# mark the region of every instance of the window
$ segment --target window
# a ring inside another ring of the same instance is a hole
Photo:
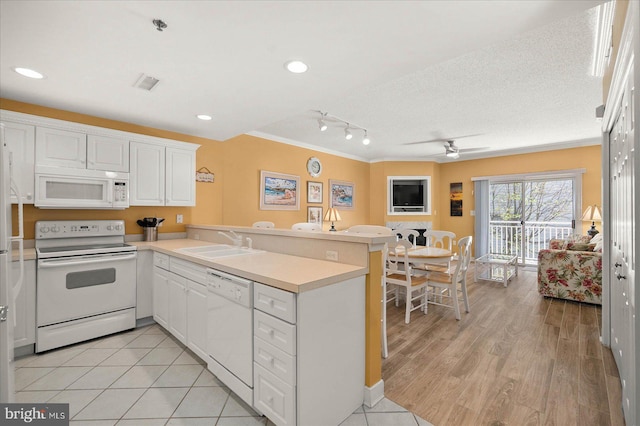
[[[388,176],[388,193],[387,213],[390,215],[409,215],[422,214],[431,215],[431,203],[430,176]]]

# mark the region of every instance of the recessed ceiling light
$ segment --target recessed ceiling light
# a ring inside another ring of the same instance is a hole
[[[201,120],[207,121],[212,120],[212,117],[208,115],[202,114],[198,114],[196,117]]]
[[[286,62],[285,65],[286,69],[293,73],[303,73],[307,71],[308,70],[308,66],[304,63],[301,61],[295,60],[291,60],[293,61]]]
[[[19,67],[15,67],[14,70],[16,72],[23,76],[35,79],[43,79],[44,75],[34,70],[26,68]]]

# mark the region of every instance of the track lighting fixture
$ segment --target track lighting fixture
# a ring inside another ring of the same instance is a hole
[[[345,134],[345,139],[347,140],[351,140],[353,138],[353,134],[351,132],[349,128],[349,124],[347,122],[347,127],[346,127],[344,132]]]
[[[317,120],[320,131],[326,131],[328,128],[328,124],[336,124],[340,127],[344,126],[344,134],[346,140],[351,140],[353,137],[353,130],[362,130],[364,134],[362,141],[363,145],[368,145],[372,142],[368,136],[368,132],[366,128],[362,127],[329,114],[318,110],[314,111],[320,114],[320,118]]]

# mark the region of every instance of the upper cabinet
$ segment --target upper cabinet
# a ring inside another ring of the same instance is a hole
[[[87,169],[100,170],[119,172],[129,172],[129,140],[116,139],[102,136],[88,135],[87,144]]]
[[[86,134],[62,130],[39,127],[36,130],[36,164],[63,167],[86,168]]]
[[[12,153],[14,176],[21,190],[23,203],[34,204],[34,173],[38,166],[72,168],[129,173],[130,206],[195,206],[195,169],[197,144],[183,142],[76,123],[8,111],[0,109],[0,117],[5,128],[5,137]]]
[[[34,204],[34,157],[35,135],[35,126],[3,121],[5,140],[9,148],[12,160],[12,176],[15,181],[20,192],[23,204]],[[10,200],[14,204],[18,202],[17,198],[13,193]]]
[[[130,142],[130,164],[131,168],[130,179],[130,205],[149,206],[160,206],[165,204],[165,147],[153,144],[134,142]]]
[[[185,144],[189,149],[171,146],[166,147],[152,144],[137,142],[130,142],[130,205],[179,206],[195,206],[195,165],[197,145]]]
[[[36,127],[36,165],[42,165],[78,168],[119,172],[129,172],[129,141],[125,140],[70,131],[43,127]]]

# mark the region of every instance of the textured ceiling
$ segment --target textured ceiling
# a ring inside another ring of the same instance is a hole
[[[461,154],[460,159],[597,143],[600,125],[594,118],[594,108],[602,102],[600,79],[590,75],[596,14],[592,8],[600,1],[258,1],[0,1],[0,97],[39,104],[223,141],[245,132],[370,161],[385,159],[444,160],[442,143],[406,145],[410,142],[464,136],[455,142],[461,149],[482,149]],[[325,133],[317,130],[318,109],[368,129],[371,145],[361,145],[362,132],[356,131],[352,141],[345,141],[342,127],[333,122]],[[132,87],[142,72],[160,78],[160,83],[151,93]],[[302,59],[311,67],[306,74],[294,75],[284,70],[283,63],[291,59]],[[11,71],[14,66],[31,67],[45,74],[46,78],[35,82]],[[165,32],[157,32],[151,22],[158,17],[169,25]],[[199,112],[214,116],[210,123],[194,119]]]

